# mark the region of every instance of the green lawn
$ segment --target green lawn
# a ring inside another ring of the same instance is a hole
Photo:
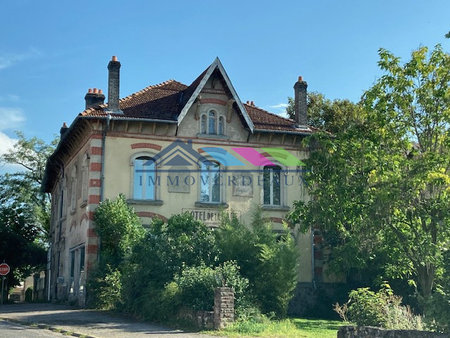
[[[224,330],[218,331],[209,331],[206,333],[215,335],[228,336],[251,337],[253,336],[268,337],[315,337],[319,338],[336,337],[339,326],[346,325],[341,321],[292,318],[278,321],[274,320],[258,323],[248,321],[236,323]]]

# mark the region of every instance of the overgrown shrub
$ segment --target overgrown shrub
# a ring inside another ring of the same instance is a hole
[[[207,266],[203,264],[199,266],[189,267],[184,268],[180,274],[176,276],[174,280],[180,290],[181,301],[185,305],[195,310],[205,310],[209,311],[213,309],[214,301],[214,292],[215,288],[224,286],[233,287],[235,294],[235,306],[240,308],[245,302],[245,294],[249,284],[247,279],[242,277],[239,272],[239,268],[235,262],[225,262],[223,265],[213,268]]]
[[[242,276],[249,280],[249,288],[259,307],[263,313],[275,312],[278,316],[285,316],[288,304],[293,295],[296,284],[298,252],[290,232],[286,226],[282,233],[274,233],[271,223],[262,217],[261,209],[257,209],[254,214],[252,224],[247,226],[239,221],[236,215],[232,214],[231,216],[224,215],[220,227],[216,232],[217,244],[220,251],[220,257],[221,261],[235,260],[241,268]]]
[[[202,223],[193,219],[189,212],[179,215],[174,215],[165,223],[161,220],[155,219],[150,226],[145,235],[134,248],[124,280],[124,296],[127,301],[126,306],[127,311],[149,319],[160,319],[164,314],[159,305],[163,296],[168,294],[167,286],[173,281],[175,275],[180,274],[183,268],[205,265],[214,267],[218,262],[214,233]]]
[[[145,231],[139,218],[131,207],[127,204],[125,196],[121,194],[114,200],[106,200],[101,203],[94,213],[94,219],[96,226],[95,230],[101,239],[101,258],[100,262],[105,265],[110,264],[116,266],[124,259],[131,254],[132,249],[136,244],[144,235]]]
[[[88,305],[99,309],[112,310],[120,308],[123,304],[122,289],[122,275],[118,268],[113,268],[108,264],[100,269],[96,270],[88,281]]]
[[[349,320],[359,326],[376,326],[391,329],[413,329],[422,330],[422,321],[420,316],[414,315],[409,307],[401,305],[402,298],[393,294],[392,290],[388,284],[383,284],[381,289],[377,292],[372,291],[368,288],[359,288],[350,292],[348,302],[341,306],[337,302],[335,305],[335,310],[345,321]]]
[[[97,267],[90,274],[87,283],[87,302],[88,306],[104,309],[117,309],[123,306],[125,302],[122,291],[123,280],[122,273],[125,268],[129,266],[128,261],[133,250],[140,239],[144,236],[145,230],[142,225],[139,218],[131,207],[127,203],[124,195],[119,195],[117,199],[113,200],[106,200],[101,203],[94,213],[94,218],[96,225],[95,229],[100,238],[101,243],[100,248],[100,258]]]

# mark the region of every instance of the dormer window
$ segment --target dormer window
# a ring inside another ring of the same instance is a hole
[[[200,115],[200,134],[207,135],[216,135],[225,136],[225,117],[214,110],[210,110]]]
[[[224,120],[223,116],[220,116],[218,122],[218,134],[220,135],[224,135]]]
[[[207,118],[205,114],[204,113],[201,117],[201,132],[202,134],[206,134],[207,126]]]
[[[216,115],[215,111],[210,110],[208,114],[208,134],[217,134],[216,129]]]

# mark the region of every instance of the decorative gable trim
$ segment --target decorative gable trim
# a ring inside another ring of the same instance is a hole
[[[215,70],[218,69],[223,77],[225,82],[231,93],[249,129],[253,134],[254,127],[253,123],[248,114],[245,108],[237,94],[222,64],[217,57],[211,65],[210,65],[199,84],[183,108],[178,117],[178,126],[180,124],[195,101],[198,97],[203,88]]]

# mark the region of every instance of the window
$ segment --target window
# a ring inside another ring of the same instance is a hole
[[[224,116],[219,115],[215,110],[209,110],[208,112],[201,115],[200,120],[200,134],[217,135],[225,135],[225,120]]]
[[[71,262],[70,269],[70,276],[73,280],[75,273],[75,250],[72,250],[70,253],[70,258]]]
[[[84,271],[85,261],[85,246],[81,246],[79,250],[80,250],[80,272],[83,271]]]
[[[156,173],[155,168],[155,164],[154,160],[150,157],[146,156],[137,157],[134,161],[134,180],[133,197],[134,199],[149,200],[154,200],[155,198]]]
[[[281,205],[281,168],[278,166],[265,166],[263,172],[263,205]]]
[[[218,122],[218,134],[220,135],[224,135],[224,120],[223,116],[220,116]]]
[[[220,172],[220,168],[218,164],[213,162],[207,163],[202,163],[201,168],[201,181],[200,202],[209,202],[216,203],[220,202],[221,198],[221,191]]]
[[[216,134],[216,113],[213,111],[209,111],[208,116],[208,134]]]
[[[207,126],[207,118],[205,114],[204,113],[201,117],[201,132],[202,134],[206,134]]]

